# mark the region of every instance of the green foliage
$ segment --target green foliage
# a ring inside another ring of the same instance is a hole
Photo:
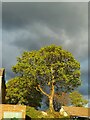
[[[88,103],[88,101],[84,99],[82,95],[77,91],[73,91],[75,92],[70,93],[70,96],[69,94],[71,104],[77,107],[82,107]]]
[[[12,67],[13,72],[14,72],[18,75],[21,80],[22,78],[24,82],[29,81],[30,81],[29,83],[35,86],[32,91],[36,88],[37,90],[41,92],[49,98],[49,101],[51,101],[51,103],[49,102],[50,107],[53,108],[52,106],[55,90],[56,92],[58,91],[65,92],[65,93],[73,91],[76,88],[81,84],[80,77],[80,64],[73,56],[70,52],[64,50],[59,46],[54,45],[50,45],[40,49],[41,50],[35,51],[26,51],[21,55],[22,56],[17,58],[17,62],[15,66]],[[24,101],[21,103],[25,103],[26,101],[22,96],[22,94],[24,93],[20,92],[20,98],[19,96],[20,101]],[[49,87],[49,94],[48,94],[44,91],[43,87],[44,87],[47,86]],[[30,91],[28,90],[26,91],[24,88],[24,92],[29,92],[28,94],[30,94]],[[15,91],[18,91],[17,88],[13,87],[17,90]],[[22,92],[23,87],[20,89]],[[23,84],[23,82],[19,83],[22,84]]]
[[[20,104],[29,105],[35,107],[40,106],[41,96],[40,92],[39,92],[35,89],[34,88],[34,87],[30,81],[31,80],[29,80],[25,78],[20,77],[16,77],[12,79],[7,82],[6,87],[6,102],[10,104]]]
[[[42,86],[47,85],[50,87],[52,83],[52,74],[54,77],[54,84],[56,88],[60,88],[62,92],[63,91],[72,91],[72,90],[80,85],[80,65],[78,61],[76,61],[72,54],[70,52],[63,50],[60,46],[50,45],[52,46],[47,46],[43,48],[39,49],[41,50],[28,52],[27,51],[23,52],[22,56],[17,58],[17,63],[16,65],[12,67],[12,70],[20,76],[25,77],[31,80],[31,82],[32,82],[37,85],[38,84]],[[52,71],[51,69],[52,67]]]

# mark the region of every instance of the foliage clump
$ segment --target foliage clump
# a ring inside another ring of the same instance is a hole
[[[7,87],[6,92],[6,98],[5,96],[6,100],[6,103],[13,104],[21,104],[31,106],[37,108],[39,105],[39,107],[41,106],[40,102],[42,97],[41,93],[37,91],[37,90],[33,88],[33,84],[29,81],[31,80],[27,80],[27,78],[21,77],[16,77],[8,81],[7,85],[6,83],[6,89]]]
[[[75,92],[71,92],[69,96],[70,98],[71,104],[74,106],[78,107],[82,107],[88,103],[89,102],[85,99],[83,97],[78,91],[73,91]]]

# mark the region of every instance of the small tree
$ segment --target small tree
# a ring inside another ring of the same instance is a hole
[[[55,91],[69,92],[73,90],[79,86],[80,84],[80,65],[78,61],[76,61],[72,54],[70,52],[63,50],[60,46],[50,45],[52,46],[47,46],[43,48],[39,49],[41,50],[28,52],[27,51],[22,54],[22,56],[17,59],[17,64],[14,66],[13,66],[12,70],[20,76],[26,78],[30,79],[31,82],[36,85],[36,89],[40,91],[42,93],[48,97],[49,101],[49,107],[52,112],[54,110],[53,106],[53,102]],[[45,86],[48,86],[49,90],[49,95],[46,91],[45,93]]]
[[[65,106],[69,104],[69,95],[67,93],[63,92],[59,93],[54,94],[54,108],[56,111],[60,111],[61,106]]]
[[[22,104],[30,106],[35,107],[35,108],[40,107],[41,98],[42,96],[40,92],[39,92],[35,89],[34,88],[33,84],[31,83],[29,79],[22,77],[16,77],[12,79],[7,82],[6,87],[6,103],[13,104]]]
[[[75,92],[70,93],[69,98],[70,96],[70,103],[74,106],[78,107],[82,107],[88,103],[89,102],[85,99],[83,97],[78,91],[73,91]]]

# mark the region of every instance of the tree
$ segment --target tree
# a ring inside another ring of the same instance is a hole
[[[70,98],[70,103],[75,106],[78,107],[82,107],[88,103],[88,101],[84,99],[82,95],[77,91],[73,91],[75,92],[71,92],[69,96]]]
[[[33,88],[33,84],[26,78],[22,77],[16,77],[12,79],[7,82],[6,87],[6,103],[13,104],[22,104],[31,106],[37,108],[39,106],[40,108],[40,103],[42,95],[37,90]]]
[[[17,58],[17,63],[16,65],[12,67],[13,72],[15,72],[18,76],[30,79],[31,82],[36,85],[36,89],[40,91],[42,93],[48,97],[49,101],[49,108],[52,112],[54,110],[53,106],[53,102],[55,91],[69,92],[73,90],[78,87],[81,83],[80,78],[80,63],[75,59],[71,53],[62,49],[62,47],[54,45],[50,45],[40,49],[41,50],[35,51],[26,51],[21,55],[22,56]],[[44,90],[45,86],[48,86],[49,90],[49,94]]]

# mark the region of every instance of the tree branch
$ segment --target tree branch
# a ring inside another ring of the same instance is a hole
[[[36,90],[40,92],[40,88],[39,90],[36,86],[35,88]]]
[[[40,86],[39,84],[38,86],[39,90],[45,95],[48,97],[51,97],[44,91],[43,90]]]

